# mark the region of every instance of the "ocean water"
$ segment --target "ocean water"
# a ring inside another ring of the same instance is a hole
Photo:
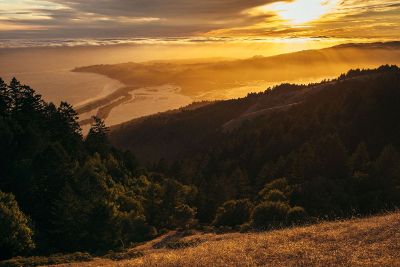
[[[88,73],[78,73],[67,70],[56,70],[54,71],[24,72],[19,73],[5,74],[1,76],[5,81],[9,81],[12,77],[16,77],[21,83],[29,85],[47,101],[52,102],[58,105],[62,101],[66,101],[75,106],[79,106],[81,105],[105,96],[124,86],[123,84],[117,81],[101,75]]]
[[[222,58],[247,58],[257,55],[268,56],[308,49],[316,49],[346,42],[346,40],[281,40],[255,39],[231,40],[224,38],[199,38],[125,39],[118,39],[46,40],[10,40],[0,39],[0,77],[7,81],[15,77],[25,84],[29,85],[42,95],[45,100],[53,102],[57,104],[61,101],[66,101],[78,107],[95,100],[104,97],[125,86],[120,82],[98,74],[72,72],[73,68],[99,64],[111,64],[157,60],[171,60],[201,58],[217,59]],[[131,92],[132,100],[123,103],[112,109],[105,122],[110,126],[127,121],[138,117],[178,108],[191,103],[192,99],[181,94],[178,88],[168,85],[164,85],[157,88],[141,88],[140,84],[130,84],[129,86],[140,88]],[[272,85],[265,81],[256,81],[250,84],[240,85],[235,88],[211,91],[204,95],[204,99],[225,99],[245,96],[248,92],[261,91]],[[95,110],[85,114],[81,114],[81,119],[86,119],[95,114]]]
[[[145,60],[145,57],[136,57],[142,50],[138,47],[97,47],[84,46],[72,47],[41,47],[37,46],[25,47],[33,43],[27,42],[9,43],[8,46],[20,44],[24,48],[0,48],[0,77],[8,83],[14,76],[23,84],[29,85],[47,101],[58,105],[61,101],[65,101],[77,108],[96,100],[103,98],[126,86],[118,81],[99,74],[89,73],[73,72],[73,68],[98,64],[111,64],[124,62]],[[169,86],[162,86],[158,88],[140,88],[131,92],[133,99],[114,108],[104,122],[109,126],[125,122],[135,118],[182,107],[191,103],[192,99],[179,93],[180,89]],[[97,114],[98,108],[80,115],[80,120],[85,120]],[[87,131],[88,126],[84,125],[84,131]],[[3,47],[8,45],[3,43]]]
[[[108,125],[113,125],[122,123],[132,119],[167,111],[189,105],[193,101],[190,97],[180,94],[180,88],[172,85],[162,85],[164,86],[150,87],[137,89],[131,92],[132,100],[126,102],[114,108],[106,120],[105,120]]]

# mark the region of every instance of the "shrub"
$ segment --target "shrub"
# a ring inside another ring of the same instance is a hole
[[[287,200],[286,196],[279,190],[274,189],[274,190],[269,191],[264,197],[264,201],[279,202],[286,202]]]
[[[308,215],[304,208],[302,207],[297,206],[290,209],[287,214],[287,221],[290,223],[294,224],[298,224],[306,221],[308,217]]]
[[[25,253],[31,250],[35,247],[33,240],[32,241],[33,232],[28,225],[28,219],[25,215],[19,208],[18,203],[17,203],[13,194],[4,193],[0,191],[0,259],[3,258],[3,259],[11,257],[16,255]]]
[[[111,259],[115,261],[129,260],[137,258],[144,256],[143,252],[139,251],[129,250],[122,252],[111,252],[103,257]]]
[[[276,179],[269,183],[265,185],[263,189],[260,193],[261,195],[265,195],[270,191],[274,190],[278,190],[285,193],[289,191],[290,191],[290,187],[286,178],[278,178],[280,179]]]
[[[249,232],[251,229],[252,231],[252,226],[250,222],[249,222],[242,224],[240,227],[239,231],[242,233]]]
[[[75,252],[77,253],[62,255],[64,254],[58,254],[52,255],[48,257],[42,257],[38,256],[30,257],[25,258],[21,257],[12,258],[12,259],[0,262],[0,267],[14,267],[29,266],[29,267],[49,265],[62,264],[77,262],[87,262],[93,260],[93,258],[89,253]]]
[[[134,244],[134,242],[141,242],[149,240],[153,238],[157,235],[157,230],[146,222],[144,217],[138,216],[133,215],[135,214],[129,213],[131,214],[124,213],[119,216],[117,221],[119,222],[119,228],[118,226],[119,233],[118,235],[123,244],[123,248],[127,246],[130,246]]]
[[[248,199],[244,200],[233,200],[225,202],[218,210],[215,218],[213,224],[216,226],[228,226],[233,227],[248,222],[253,208],[252,203]]]
[[[178,227],[185,228],[189,228],[196,224],[195,215],[196,217],[196,209],[192,208],[189,206],[185,204],[181,204],[175,208],[174,215],[174,219],[172,223],[173,226]]]
[[[251,217],[252,221],[254,227],[259,228],[267,228],[281,225],[285,223],[286,217],[288,212],[290,208],[288,204],[281,202],[264,202],[255,207]]]

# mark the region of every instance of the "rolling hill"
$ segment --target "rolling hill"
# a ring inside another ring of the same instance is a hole
[[[261,233],[250,233],[242,234],[238,233],[224,234],[200,233],[187,236],[174,232],[147,243],[138,246],[125,253],[125,258],[118,261],[103,259],[98,259],[85,263],[58,265],[60,267],[71,267],[80,266],[84,267],[101,266],[157,266],[161,267],[196,266],[345,266],[400,266],[400,213],[386,215],[362,219],[357,219],[345,221],[327,222],[309,226]]]
[[[120,81],[129,87],[133,88],[151,86],[158,86],[166,84],[175,84],[182,88],[182,93],[191,96],[196,100],[201,99],[214,99],[223,97],[223,90],[248,85],[253,85],[253,90],[257,90],[256,82],[275,83],[286,81],[313,80],[336,76],[352,68],[370,68],[385,64],[400,64],[400,42],[388,42],[386,43],[348,44],[317,50],[307,50],[268,57],[258,56],[245,59],[230,59],[203,61],[205,60],[181,61],[167,61],[136,63],[132,62],[128,63],[109,65],[98,65],[76,68],[75,72],[88,72],[101,74]],[[220,92],[220,97],[214,95],[210,93],[214,91]]]
[[[251,132],[257,129],[261,131],[270,121],[274,120],[283,114],[289,114],[294,116],[306,106],[312,114],[312,109],[317,109],[317,105],[323,109],[329,106],[342,104],[333,102],[338,96],[348,97],[352,94],[356,94],[362,98],[368,98],[363,92],[364,87],[375,85],[374,92],[380,91],[380,79],[385,80],[389,77],[396,76],[400,73],[397,67],[383,67],[377,70],[363,71],[350,71],[347,75],[343,75],[337,79],[309,85],[303,85],[283,84],[261,93],[251,94],[244,98],[233,100],[210,102],[204,104],[134,120],[123,124],[112,127],[110,135],[111,141],[116,147],[134,152],[139,159],[145,162],[152,162],[164,159],[169,161],[180,160],[191,155],[193,151],[203,151],[207,148],[217,146],[220,139],[236,136],[239,132]],[[362,99],[357,99],[357,104],[367,106],[368,102],[362,103]],[[396,82],[390,86],[399,87]],[[364,136],[368,132],[359,132]],[[389,98],[389,94],[381,97]],[[375,106],[377,110],[383,106]],[[257,119],[259,123],[252,123]],[[268,140],[268,135],[263,138]],[[338,110],[339,113],[346,110]],[[364,137],[359,136],[363,141]]]
[[[197,215],[200,222],[211,223],[220,206],[228,200],[249,198],[255,200],[262,198],[264,188],[272,184],[290,184],[290,190],[284,186],[272,187],[285,195],[278,198],[287,200],[294,206],[304,207],[312,216],[347,216],[356,213],[367,214],[372,210],[379,211],[379,207],[392,208],[399,201],[398,194],[400,187],[399,152],[400,116],[400,69],[395,66],[384,66],[373,70],[352,70],[337,79],[309,85],[298,85],[284,84],[270,90],[240,99],[216,102],[194,109],[177,111],[153,116],[121,125],[112,129],[109,140],[118,148],[130,150],[150,170],[174,177],[184,184],[193,185],[198,189],[200,197],[196,199]]]
[[[328,78],[333,78],[350,69],[361,68],[375,68],[383,64],[400,64],[400,42],[389,42],[385,43],[359,44],[350,44],[317,50],[306,50],[293,53],[283,54],[269,57],[255,56],[251,58],[241,59],[179,60],[145,62],[139,63],[132,62],[128,63],[108,65],[96,65],[76,68],[74,72],[92,73],[101,74],[122,82],[125,86],[102,98],[91,102],[78,108],[78,114],[94,114],[103,119],[109,118],[112,122],[113,111],[123,107],[134,110],[140,104],[135,101],[135,95],[140,99],[141,94],[140,89],[147,88],[155,89],[167,85],[175,87],[175,92],[182,97],[188,97],[194,101],[232,99],[245,96],[250,92],[262,92],[268,87],[287,82],[296,83],[306,83],[315,82]],[[126,111],[117,116],[123,116],[125,121],[134,118],[128,116]],[[81,125],[88,124],[91,120],[82,120]]]

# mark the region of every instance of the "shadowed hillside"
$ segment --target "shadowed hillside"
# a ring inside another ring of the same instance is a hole
[[[148,167],[158,172],[166,173],[185,184],[195,185],[199,193],[196,203],[199,222],[212,222],[221,207],[226,204],[229,211],[231,205],[226,201],[251,198],[258,203],[263,200],[277,200],[289,203],[291,207],[300,206],[314,216],[347,216],[355,213],[368,214],[373,211],[396,206],[399,199],[398,191],[400,187],[399,153],[400,145],[398,137],[400,133],[400,69],[395,66],[384,66],[374,70],[353,70],[335,80],[306,86],[285,84],[258,94],[252,94],[245,98],[219,102],[192,110],[158,115],[116,127],[110,134],[111,142],[120,148],[132,151],[143,162],[149,162]],[[270,209],[267,204],[259,209]],[[275,206],[279,210],[289,207]]]
[[[386,65],[374,70],[352,70],[334,80],[308,85],[295,85],[285,84],[258,94],[252,94],[243,99],[195,104],[183,109],[134,121],[115,129],[110,134],[102,121],[96,117],[87,137],[82,136],[74,109],[64,102],[59,106],[43,101],[35,91],[13,79],[8,85],[0,79],[0,150],[8,152],[0,155],[0,257],[2,266],[10,266],[7,258],[36,255],[30,258],[15,258],[10,260],[14,266],[29,266],[69,262],[78,260],[89,261],[95,254],[116,260],[127,256],[121,252],[138,244],[161,236],[167,232],[182,229],[211,232],[272,230],[313,223],[322,219],[346,219],[356,215],[367,216],[397,209],[400,205],[400,91],[400,68]],[[174,236],[168,236],[154,248],[175,248],[191,246],[210,240],[179,240]],[[236,253],[247,240],[239,238],[236,242],[226,242],[227,246]],[[133,154],[116,149],[109,141],[109,136],[122,150],[131,149],[146,165],[139,165]],[[331,239],[327,250],[339,253],[334,247],[341,239]],[[255,264],[268,260],[256,255],[248,261]],[[133,251],[128,257],[137,257],[143,254]],[[387,246],[383,238],[376,246]],[[154,265],[155,260],[149,259],[146,264]],[[183,264],[178,259],[170,265]],[[391,232],[390,238],[396,238],[396,232]],[[64,256],[56,253],[72,253]]]
[[[311,113],[313,108],[323,109],[339,103],[340,97],[349,97],[348,101],[357,101],[348,105],[369,105],[361,100],[371,97],[365,94],[364,88],[373,86],[374,92],[379,93],[381,85],[380,79],[386,80],[391,79],[400,73],[396,67],[391,69],[383,67],[377,70],[367,71],[356,70],[331,81],[325,81],[317,84],[305,85],[283,84],[258,94],[249,94],[246,98],[209,103],[205,107],[201,106],[195,108],[178,110],[172,113],[164,113],[135,120],[113,127],[110,136],[112,143],[122,149],[127,149],[135,152],[136,156],[143,161],[156,161],[163,159],[170,161],[182,159],[195,150],[201,150],[211,142],[219,138],[223,138],[227,134],[231,137],[237,133],[229,133],[254,119],[259,119],[258,122],[241,128],[240,131],[253,131],[255,126],[259,131],[282,112],[289,111],[290,116],[307,108]],[[399,87],[398,81],[391,83],[391,87]],[[376,103],[375,108],[380,109],[385,108]],[[390,98],[390,94],[381,96],[385,98]],[[348,111],[338,109],[338,113]],[[359,131],[364,135],[369,133]],[[357,99],[356,95],[363,99]],[[368,120],[365,116],[361,117]]]

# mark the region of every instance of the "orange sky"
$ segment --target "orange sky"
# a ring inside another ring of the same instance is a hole
[[[396,0],[289,0],[285,1],[269,0],[175,0],[171,1],[159,0],[67,0],[0,0],[0,38],[99,38],[128,37],[156,37],[160,38],[173,36],[186,37],[190,36],[239,37],[257,36],[263,38],[344,38],[393,40],[398,38],[400,30],[400,3]]]

